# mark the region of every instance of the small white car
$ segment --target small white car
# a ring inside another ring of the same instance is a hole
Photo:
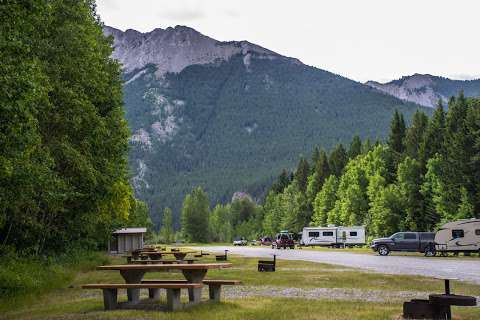
[[[246,246],[248,242],[246,242],[248,241],[242,238],[239,239],[235,239],[233,242],[233,245],[236,246]]]

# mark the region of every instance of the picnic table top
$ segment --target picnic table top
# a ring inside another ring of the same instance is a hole
[[[137,264],[115,265],[109,265],[97,266],[96,270],[120,270],[118,271],[127,270],[143,270],[148,271],[177,269],[182,270],[194,270],[217,269],[228,268],[232,267],[232,263],[208,263],[200,264],[202,263],[194,264],[184,264],[178,263],[180,264]]]

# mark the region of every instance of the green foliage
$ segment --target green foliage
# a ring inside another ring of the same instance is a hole
[[[407,156],[403,162],[399,164],[397,178],[398,176],[398,182],[397,184],[399,193],[402,198],[405,210],[405,217],[403,222],[401,225],[401,229],[408,230],[426,230],[428,224],[425,220],[423,200],[423,197],[420,191],[422,183],[422,178],[420,165],[418,161]]]
[[[355,135],[352,140],[350,146],[348,153],[348,157],[351,159],[355,158],[357,156],[362,153],[362,143],[360,137],[357,135]]]
[[[307,194],[307,198],[309,203],[313,203],[317,194],[321,189],[325,181],[330,175],[330,169],[328,161],[328,157],[325,151],[322,149],[319,153],[318,159],[314,164],[314,169],[313,174],[308,177]]]
[[[233,233],[231,221],[230,216],[230,206],[228,205],[224,206],[218,203],[213,210],[210,216],[209,224],[209,228],[211,236],[211,240],[215,242],[231,242],[233,238]]]
[[[443,153],[444,140],[445,132],[445,113],[442,102],[439,101],[438,105],[432,117],[431,121],[429,121],[422,140],[420,144],[419,156],[422,168],[423,170],[426,166],[427,161],[435,155],[435,153]]]
[[[75,272],[93,270],[97,265],[106,264],[109,262],[105,255],[95,252],[89,252],[72,248],[68,254],[60,254],[53,258],[46,259],[26,257],[21,257],[11,252],[3,252],[2,259],[0,263],[0,300],[27,295],[33,295],[64,286],[67,282],[72,280]]]
[[[315,199],[312,219],[311,226],[326,226],[328,221],[328,213],[334,209],[337,198],[336,194],[338,186],[338,180],[335,175],[330,175],[325,182],[320,192],[318,192]]]
[[[327,150],[331,150],[338,143],[349,144],[352,136],[357,133],[362,139],[377,139],[385,137],[394,108],[401,108],[409,117],[418,107],[378,92],[363,85],[333,74],[286,59],[264,59],[252,53],[249,66],[245,67],[242,55],[233,56],[229,60],[207,65],[192,65],[177,73],[167,74],[163,80],[155,75],[155,66],[149,66],[124,75],[126,115],[134,137],[130,157],[136,194],[147,203],[152,213],[152,218],[157,226],[161,225],[161,213],[166,205],[174,211],[174,224],[178,229],[180,208],[183,199],[194,187],[201,186],[208,191],[212,203],[228,203],[235,191],[244,190],[257,199],[264,198],[273,180],[286,168],[289,175],[299,162],[299,155],[306,155],[319,143]],[[334,155],[334,172],[339,176],[348,158],[345,150]],[[152,128],[165,128],[167,118],[175,123],[175,128],[171,134],[160,134]],[[286,184],[282,182],[276,192],[282,192]],[[300,184],[301,189],[305,191],[305,186]],[[310,163],[311,171],[314,164]]]
[[[171,209],[167,207],[164,210],[162,219],[163,223],[162,222],[162,227],[160,230],[161,237],[163,242],[167,244],[170,244],[174,239],[173,218],[173,214]]]
[[[406,132],[405,141],[405,151],[406,155],[414,159],[419,159],[419,150],[424,140],[424,134],[427,127],[429,119],[423,112],[417,111],[413,116],[412,123]]]
[[[390,235],[398,231],[432,231],[445,222],[479,216],[477,208],[480,201],[480,99],[466,99],[461,96],[451,99],[448,113],[439,105],[430,121],[420,111],[414,114],[411,125],[407,128],[399,112],[394,115],[390,137],[387,143],[377,143],[373,146],[366,142],[362,145],[358,136],[352,139],[349,159],[341,143],[328,154],[322,150],[314,149],[312,158],[316,161],[313,170],[309,172],[306,160],[302,156],[293,180],[285,169],[265,197],[264,205],[258,205],[250,201],[242,203],[237,200],[226,206],[217,205],[210,219],[212,238],[218,241],[228,241],[227,234],[249,238],[261,235],[274,235],[284,229],[297,233],[306,225],[364,225],[370,237]],[[308,173],[306,193],[300,187]],[[437,137],[434,133],[435,129],[440,133]]]
[[[308,177],[310,173],[310,169],[308,161],[304,158],[302,157],[299,162],[296,170],[294,175],[295,183],[296,181],[298,187],[301,192],[306,193],[307,185],[308,181]]]
[[[191,242],[207,242],[209,234],[208,233],[208,223],[210,211],[210,204],[206,193],[199,186],[193,190],[191,194],[187,194],[183,203],[181,220],[182,222],[182,232],[185,240]]]
[[[338,144],[335,148],[330,154],[329,163],[330,172],[336,176],[339,177],[342,175],[344,167],[345,167],[348,161],[348,156],[342,144]]]
[[[330,153],[329,162],[330,174],[320,188],[317,173],[322,166],[318,166],[322,157],[320,151],[316,157],[317,163],[313,172],[308,179],[307,194],[308,199],[313,199],[313,215],[310,222],[307,218],[306,225],[324,225],[328,224],[347,225],[365,225],[370,236],[385,236],[398,231],[432,231],[445,222],[479,216],[480,190],[480,99],[466,99],[461,95],[457,98],[451,98],[449,105],[449,112],[445,112],[440,103],[430,122],[421,111],[414,114],[411,125],[407,128],[402,115],[398,112],[394,114],[391,131],[388,142],[384,144],[378,143],[373,147],[369,144],[365,149],[359,148],[359,138],[353,137],[351,145],[351,157],[346,165],[334,165],[343,162],[336,159],[347,159],[341,144]],[[291,231],[299,231],[303,227],[293,221],[303,221],[297,217],[308,216],[308,206],[301,206],[302,193],[294,182],[279,193],[270,192],[266,198],[264,206],[265,218],[263,225],[264,233],[273,234],[283,228],[296,228]]]
[[[0,119],[2,125],[0,136],[0,195],[0,242],[25,254],[44,254],[61,252],[79,243],[86,248],[106,244],[112,227],[127,220],[134,204],[134,197],[128,181],[127,152],[129,131],[122,110],[122,84],[119,65],[109,57],[112,52],[111,41],[103,36],[102,26],[95,12],[93,1],[3,1],[0,13]]]

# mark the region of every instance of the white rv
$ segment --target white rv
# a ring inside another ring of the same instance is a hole
[[[303,230],[301,240],[301,245],[308,246],[350,246],[363,245],[366,243],[365,236],[365,227],[363,226],[341,227],[343,226],[338,227],[330,224],[328,227],[305,227]]]
[[[480,219],[465,219],[444,224],[437,232],[435,236],[435,243],[437,252],[480,252]]]

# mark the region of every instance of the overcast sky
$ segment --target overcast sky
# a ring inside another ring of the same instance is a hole
[[[122,30],[131,29],[147,32],[155,28],[179,25],[185,25],[218,40],[247,40],[282,54],[300,59],[303,63],[333,72],[361,82],[368,80],[386,81],[417,73],[426,73],[458,79],[480,78],[480,1],[474,0],[288,0],[97,0],[97,10],[104,23]]]

